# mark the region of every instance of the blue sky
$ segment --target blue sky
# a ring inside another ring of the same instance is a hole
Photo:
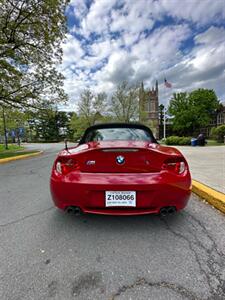
[[[65,89],[69,96],[69,109],[75,109],[81,91],[86,88],[90,88],[95,92],[106,92],[111,94],[119,83],[125,80],[133,84],[143,81],[146,87],[151,87],[157,78],[159,82],[160,103],[167,104],[173,92],[188,91],[198,88],[211,88],[215,90],[220,100],[225,101],[225,0],[95,0],[71,0],[66,12],[68,20],[68,32],[67,37],[63,44],[63,53],[62,71],[66,78],[65,83]],[[173,89],[165,89],[163,83],[164,77],[173,85]]]

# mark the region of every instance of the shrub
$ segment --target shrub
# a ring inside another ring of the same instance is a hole
[[[211,127],[210,134],[209,135],[211,139],[216,139],[216,129],[218,128],[214,127],[212,129]]]
[[[177,136],[169,136],[171,137],[166,138],[165,143],[168,145],[178,145],[179,137]]]
[[[171,136],[167,138],[166,137],[165,143],[168,145],[190,145],[191,143],[191,138],[189,137],[181,137],[175,136]]]
[[[191,138],[189,137],[181,137],[179,140],[179,145],[191,145]]]
[[[212,128],[210,133],[210,137],[214,139],[216,139],[217,142],[222,142],[220,143],[224,142],[225,130],[225,125],[220,125],[220,126]]]

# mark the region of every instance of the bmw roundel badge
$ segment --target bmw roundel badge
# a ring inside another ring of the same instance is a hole
[[[116,158],[116,162],[119,164],[123,164],[125,162],[125,158],[124,157],[120,155],[121,156],[117,156]]]

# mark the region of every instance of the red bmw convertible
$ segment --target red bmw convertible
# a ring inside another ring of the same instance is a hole
[[[60,209],[77,214],[86,213],[116,215],[136,215],[158,213],[165,215],[183,209],[187,204],[191,191],[191,178],[187,162],[184,157],[177,149],[159,145],[148,127],[140,124],[132,124],[115,123],[111,124],[100,124],[89,127],[85,132],[77,147],[67,148],[60,152],[54,163],[51,176],[50,185],[52,197],[55,204]]]

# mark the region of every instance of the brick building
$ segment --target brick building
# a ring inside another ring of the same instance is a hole
[[[217,111],[216,120],[215,119],[216,123],[216,126],[225,125],[225,105],[221,105],[221,108]]]
[[[225,104],[223,101],[224,104],[221,104],[220,108],[216,111],[212,120],[209,125],[205,128],[204,129],[203,127],[201,131],[208,137],[210,136],[210,132],[213,127],[217,127],[221,125],[225,125]]]

